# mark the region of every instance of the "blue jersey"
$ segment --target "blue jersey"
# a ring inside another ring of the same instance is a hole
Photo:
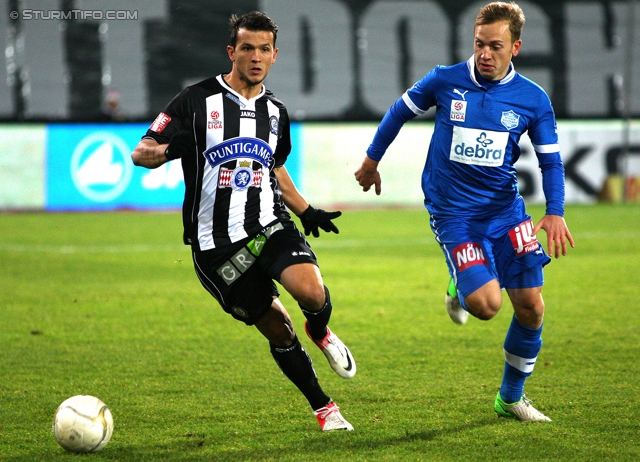
[[[422,185],[426,207],[432,215],[444,218],[451,216],[481,219],[492,217],[509,210],[522,199],[519,193],[515,165],[520,155],[519,139],[527,131],[538,158],[543,177],[543,187],[547,203],[547,214],[564,215],[564,171],[560,155],[555,117],[551,103],[543,89],[533,82],[517,73],[511,64],[508,74],[500,81],[487,81],[476,73],[473,56],[469,61],[451,66],[437,66],[413,86],[392,106],[383,119],[367,153],[374,161],[380,159],[405,122],[425,112],[432,106],[436,107],[435,126],[422,176]]]

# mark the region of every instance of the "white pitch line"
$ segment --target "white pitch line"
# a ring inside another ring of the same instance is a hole
[[[0,243],[0,251],[19,253],[45,253],[68,254],[91,253],[104,253],[108,254],[119,253],[181,252],[190,252],[189,247],[179,244],[158,245],[148,244],[114,245],[98,245],[94,244],[80,245],[76,244],[72,245],[37,244],[35,245]],[[308,240],[313,249],[339,249],[360,248],[419,247],[437,245],[436,241],[432,236],[417,238],[367,239],[336,239],[331,241],[313,238]],[[617,239],[640,239],[640,232],[630,231],[594,232],[577,233],[573,236],[578,245],[581,240]],[[543,234],[540,239],[543,244],[547,241]]]
[[[434,238],[418,238],[414,239],[408,238],[395,238],[393,239],[363,239],[359,240],[351,239],[329,241],[315,240],[311,240],[307,239],[312,248],[364,248],[387,247],[395,247],[418,246],[431,245],[436,243]]]
[[[68,254],[93,253],[139,253],[162,252],[191,252],[187,246],[179,245],[154,245],[148,244],[116,245],[98,245],[94,244],[82,245],[56,245],[40,244],[34,245],[1,243],[0,251],[19,253],[45,253]],[[412,246],[421,246],[435,244],[435,240],[426,238],[416,239],[404,238],[400,239],[391,239],[341,240],[327,241],[315,240],[309,241],[313,249],[347,248],[401,247]]]
[[[96,245],[92,244],[84,246],[82,245],[48,245],[40,244],[36,245],[16,244],[0,244],[0,251],[14,252],[19,253],[49,253],[66,254],[89,253],[143,253],[163,251],[175,251],[188,250],[187,246],[175,245],[150,245],[146,244],[132,245]]]

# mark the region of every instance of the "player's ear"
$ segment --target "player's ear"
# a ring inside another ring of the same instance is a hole
[[[233,46],[229,45],[227,47],[227,52],[229,57],[232,62],[235,62],[235,51]]]
[[[523,40],[519,39],[512,45],[512,56],[517,56],[519,52],[520,48],[522,44],[522,41]]]
[[[274,48],[274,50],[271,64],[275,63],[277,55],[279,50],[278,48]]]

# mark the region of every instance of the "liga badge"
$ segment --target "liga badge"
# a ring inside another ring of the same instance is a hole
[[[465,120],[467,105],[467,101],[457,100],[452,100],[451,103],[450,116],[450,120],[455,121],[464,122]]]

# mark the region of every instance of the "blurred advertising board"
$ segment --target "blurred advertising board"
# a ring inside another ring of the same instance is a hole
[[[44,185],[46,158],[45,160],[45,144],[46,132],[44,124],[8,124],[0,126],[0,209],[42,209],[44,205]]]
[[[382,181],[382,192],[379,197],[371,190],[365,194],[354,178],[354,172],[359,168],[377,128],[376,123],[304,123],[302,167],[305,198],[312,204],[333,204],[351,206],[420,206],[423,201],[421,178],[433,129],[433,122],[416,122],[406,124],[390,146],[378,167]],[[567,203],[594,203],[600,200],[609,201],[607,189],[612,189],[618,196],[622,194],[611,179],[622,178],[618,183],[626,186],[627,200],[631,200],[629,194],[638,189],[636,178],[640,176],[640,121],[632,121],[628,126],[621,121],[559,121],[558,128],[561,155],[564,163],[566,184],[565,193]],[[521,155],[516,165],[520,191],[528,204],[545,204],[545,198],[537,159],[529,137],[525,135],[520,139]]]
[[[184,193],[184,184],[180,162],[173,161],[153,170],[135,167],[131,160],[131,153],[149,127],[147,123],[134,124],[57,124],[48,126],[47,151],[46,210],[107,210],[127,208],[177,208],[181,206]]]
[[[130,154],[148,128],[149,123],[117,124],[25,124],[12,123],[0,125],[0,210],[27,210],[68,211],[134,209],[179,209],[185,192],[180,161],[173,161],[153,170],[133,166]],[[377,123],[292,123],[292,151],[286,163],[286,167],[299,190],[313,206],[418,206],[422,204],[421,176],[434,123],[418,121],[407,123],[388,150],[379,166],[382,179],[382,195],[377,197],[372,190],[365,194],[353,178],[377,129]],[[634,120],[628,126],[619,121],[559,121],[558,126],[561,153],[565,169],[567,203],[594,203],[599,200],[611,202],[638,202],[640,195],[640,121]],[[517,164],[520,191],[529,204],[544,204],[545,200],[537,160],[530,141],[526,135],[521,138],[521,156]]]
[[[184,183],[180,160],[171,161],[154,170],[134,166],[131,160],[131,153],[149,127],[148,123],[134,124],[64,124],[48,126],[46,199],[45,208],[50,211],[61,210],[162,209],[175,209],[181,207],[184,194]],[[299,156],[298,152],[300,124],[292,124],[293,150],[286,166],[295,182],[299,175]]]

